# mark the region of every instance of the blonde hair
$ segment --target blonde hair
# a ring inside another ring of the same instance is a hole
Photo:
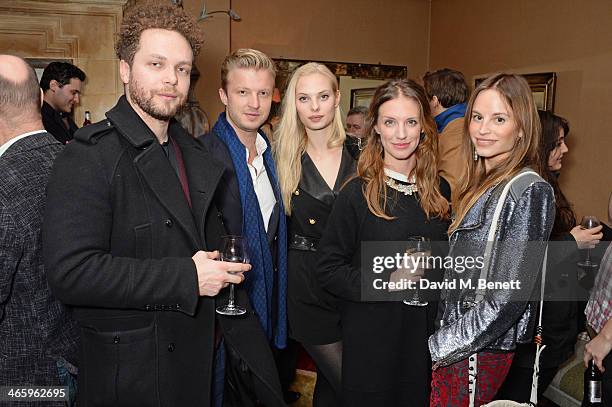
[[[468,169],[465,177],[461,180],[459,192],[456,202],[455,217],[450,227],[449,232],[453,231],[458,227],[468,211],[487,190],[497,184],[510,178],[527,165],[542,174],[539,157],[539,146],[541,135],[541,125],[530,88],[526,80],[522,76],[511,74],[500,73],[492,76],[481,83],[472,94],[469,101],[465,116],[462,150],[462,160],[467,163]],[[497,91],[510,110],[517,126],[517,133],[523,136],[518,137],[515,145],[507,160],[486,173],[484,158],[473,159],[474,149],[470,136],[469,131],[473,108],[476,99],[481,92],[492,88]]]
[[[329,79],[333,92],[337,93],[339,88],[336,76],[323,64],[311,62],[297,68],[293,73],[288,83],[282,103],[280,120],[274,131],[274,154],[281,191],[286,214],[291,215],[291,196],[298,186],[302,171],[301,160],[302,156],[306,150],[307,142],[307,136],[305,128],[298,116],[296,104],[296,88],[298,80],[302,77],[313,74],[321,74]],[[328,148],[334,148],[342,145],[346,137],[339,105],[335,109],[334,119],[330,125],[330,133],[328,143]]]
[[[372,100],[366,122],[367,136],[366,146],[360,156],[357,167],[357,175],[364,181],[363,192],[369,209],[375,216],[388,220],[394,219],[386,213],[387,199],[387,186],[385,182],[384,165],[384,151],[380,137],[376,132],[374,127],[378,119],[380,106],[388,101],[404,97],[411,99],[419,105],[419,121],[422,127],[422,137],[416,149],[416,163],[415,172],[420,204],[429,219],[432,215],[447,219],[449,212],[449,203],[442,195],[440,191],[437,162],[437,130],[424,89],[414,81],[409,79],[398,79],[389,81],[377,88]]]
[[[241,68],[260,70],[269,70],[275,78],[276,76],[276,68],[274,62],[267,55],[260,51],[253,49],[238,49],[226,57],[222,63],[221,74],[221,88],[227,91],[227,77],[230,71],[234,69]]]

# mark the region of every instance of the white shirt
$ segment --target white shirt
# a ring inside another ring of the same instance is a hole
[[[267,148],[267,144],[261,134],[257,133],[256,143],[256,149],[257,155],[253,160],[252,164],[248,164],[249,152],[246,148],[246,154],[247,166],[251,175],[254,188],[259,204],[266,232],[267,232],[270,219],[276,203],[276,200],[272,186],[267,174],[263,155]]]
[[[30,132],[25,133],[17,136],[13,138],[4,144],[0,146],[0,158],[9,148],[9,147],[18,141],[28,136],[44,132],[46,131],[41,129],[42,130],[38,130]]]

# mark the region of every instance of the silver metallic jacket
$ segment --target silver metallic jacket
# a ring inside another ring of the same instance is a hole
[[[445,281],[457,281],[457,288],[443,290],[438,314],[440,327],[429,339],[429,344],[432,360],[443,367],[468,358],[473,353],[484,351],[512,351],[518,343],[525,343],[531,341],[537,308],[529,299],[538,298],[539,293],[532,297],[540,282],[540,272],[546,244],[552,229],[555,213],[553,188],[539,176],[529,175],[518,179],[512,184],[503,206],[498,223],[490,258],[487,282],[503,282],[520,281],[520,289],[486,290],[483,301],[476,302],[476,291],[482,265],[477,263],[465,268],[456,267],[460,262],[454,262],[454,267],[445,270]],[[468,212],[457,229],[450,236],[450,255],[455,261],[464,256],[483,256],[494,211],[505,183],[504,181],[485,192]],[[472,282],[471,287],[466,284],[460,289],[459,280]]]

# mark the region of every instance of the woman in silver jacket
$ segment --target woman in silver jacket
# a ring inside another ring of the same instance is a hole
[[[503,202],[489,255],[483,258],[494,213],[502,192],[507,183],[519,173],[538,170],[538,147],[541,130],[536,108],[527,82],[520,75],[498,74],[482,82],[471,96],[466,114],[463,148],[468,170],[455,203],[455,216],[450,228],[450,257],[454,266],[446,269],[445,278],[447,285],[442,293],[439,328],[428,340],[433,363],[431,406],[467,406],[472,401],[475,406],[491,401],[509,370],[516,344],[529,341],[532,337],[536,310],[529,302],[538,286],[545,247],[554,222],[554,194],[551,186],[536,174],[526,174],[513,182]]]

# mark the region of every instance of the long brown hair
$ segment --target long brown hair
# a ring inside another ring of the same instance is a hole
[[[455,210],[455,217],[449,230],[451,232],[455,230],[461,222],[468,211],[489,188],[503,181],[511,178],[523,168],[528,166],[541,174],[539,155],[539,146],[541,134],[541,127],[534,101],[528,83],[522,76],[511,74],[500,73],[492,76],[482,82],[471,95],[465,115],[464,130],[462,148],[462,159],[467,165],[468,169],[466,175],[461,182]],[[481,92],[489,89],[496,90],[505,102],[512,113],[517,126],[517,132],[523,136],[518,138],[513,150],[506,161],[486,173],[484,158],[473,159],[473,146],[469,132],[469,128],[472,117],[473,106],[476,99]]]
[[[415,172],[420,204],[427,216],[447,217],[449,212],[449,203],[440,193],[437,162],[437,132],[435,123],[431,115],[430,108],[424,89],[415,81],[407,79],[398,79],[389,81],[377,88],[372,100],[366,122],[367,143],[359,158],[357,169],[357,175],[364,180],[363,192],[369,208],[375,216],[389,220],[394,219],[386,213],[387,201],[387,187],[385,183],[384,164],[384,152],[380,137],[376,132],[374,127],[377,121],[381,105],[391,100],[404,97],[414,100],[419,106],[419,120],[422,128],[423,136],[416,149],[416,165]]]
[[[538,113],[540,119],[542,130],[542,136],[540,146],[540,165],[542,169],[542,177],[553,187],[555,198],[555,220],[551,236],[559,236],[560,234],[569,232],[576,224],[576,217],[571,204],[560,189],[558,178],[559,176],[559,171],[552,171],[548,166],[548,161],[551,153],[557,146],[560,130],[562,130],[565,138],[567,139],[570,129],[568,121],[561,117],[546,111],[539,110]]]

